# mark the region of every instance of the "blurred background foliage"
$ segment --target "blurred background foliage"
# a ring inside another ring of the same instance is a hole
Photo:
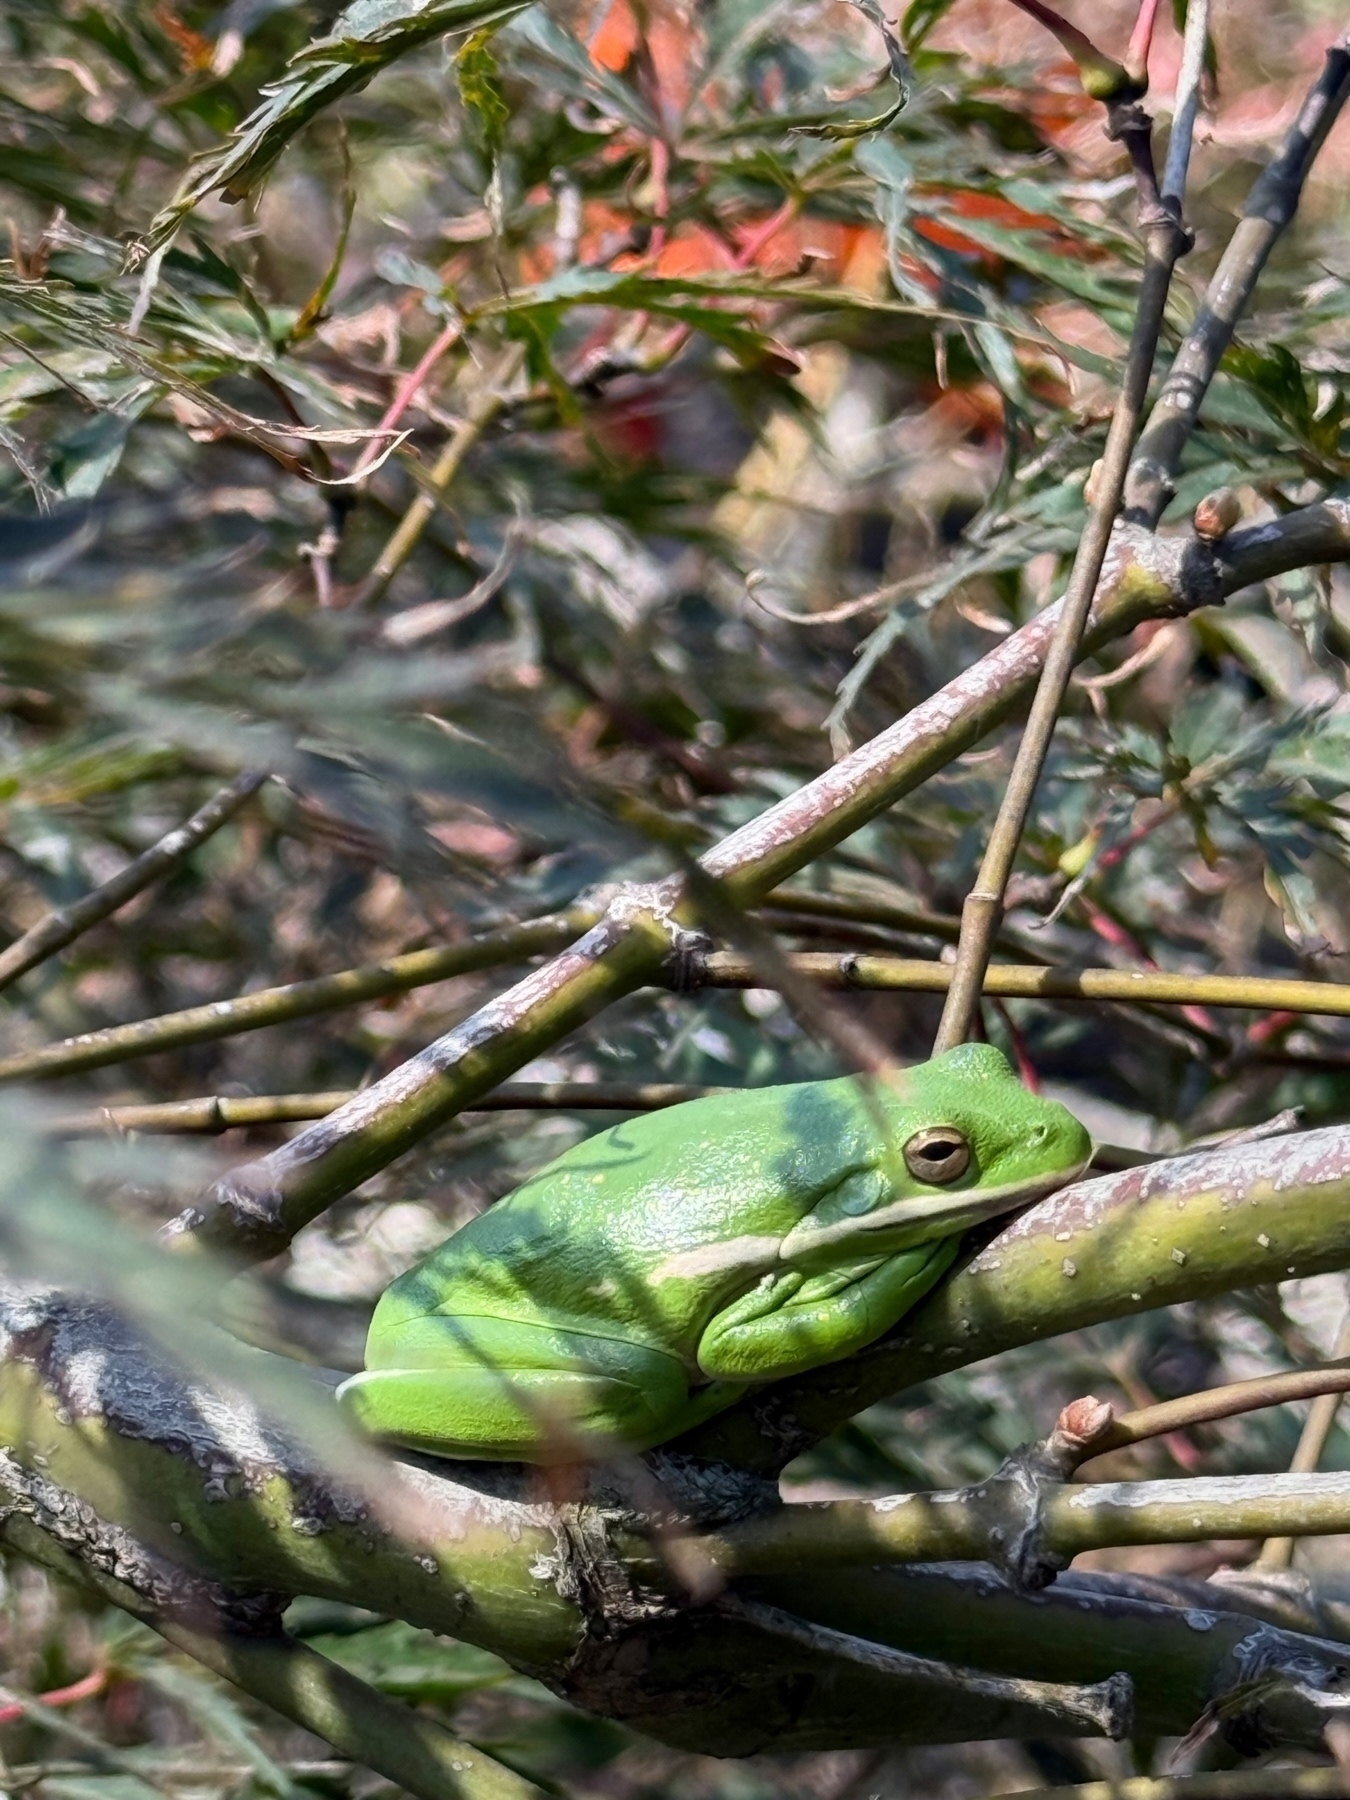
[[[382,959],[559,907],[591,884],[660,874],[806,780],[966,666],[1058,592],[1084,516],[1083,482],[1103,443],[1140,260],[1128,171],[1051,39],[1003,0],[912,0],[896,59],[871,15],[831,0],[558,0],[400,57],[313,120],[239,201],[200,204],[160,256],[129,257],[196,157],[211,155],[340,9],[278,0],[6,0],[0,29],[0,485],[0,929],[9,939],[114,873],[246,765],[271,771],[262,793],[173,874],[2,994],[7,1063],[53,1040]],[[1024,848],[1003,953],[1059,962],[1345,978],[1350,584],[1333,569],[1305,571],[1114,647],[1075,690]],[[365,1794],[371,1782],[43,1575],[11,1566],[3,1615],[5,1785],[83,1800],[183,1791]],[[976,1478],[1087,1388],[1139,1404],[1328,1351],[1346,1307],[1343,1281],[1329,1276],[1108,1326],[951,1376],[865,1415],[790,1472],[795,1492],[880,1491]],[[572,1712],[476,1650],[317,1604],[293,1622],[377,1684],[443,1711],[503,1759],[581,1795],[963,1795],[1122,1766],[1115,1750],[1034,1746],[765,1759],[734,1769],[664,1751]],[[1013,1003],[986,1008],[985,1031],[1111,1144],[1161,1150],[1298,1105],[1315,1121],[1350,1116],[1350,1030],[1342,1020]],[[1331,141],[1206,406],[1168,522],[1228,483],[1252,520],[1346,489],[1350,352],[1345,132]],[[555,1110],[459,1120],[310,1228],[267,1274],[275,1309],[249,1329],[331,1366],[353,1366],[374,1294],[416,1255],[594,1125],[596,1116]],[[949,940],[1009,763],[1006,737],[969,754],[798,880],[833,911],[765,914],[787,946],[873,946],[935,956]],[[507,977],[494,969],[361,1006],[108,1066],[40,1093],[65,1107],[353,1088],[462,1018]],[[1168,316],[1173,343],[1249,189],[1334,31],[1331,5],[1229,0],[1188,211],[1198,233]],[[757,1084],[829,1073],[838,1063],[771,992],[636,995],[522,1073],[529,1079]],[[84,1153],[48,1195],[54,1270],[62,1209],[95,1203],[126,1233],[167,1214],[202,1172],[146,1140],[131,1174]],[[1289,1408],[1141,1449],[1117,1473],[1273,1468],[1288,1460],[1299,1420]],[[927,1054],[936,1003],[894,994],[844,1000],[904,1060]],[[1205,1572],[1242,1545],[1099,1557],[1096,1564]],[[1098,3],[1080,19],[1119,54],[1132,8]],[[1169,27],[1154,49],[1163,117],[1179,44]],[[227,1136],[229,1161],[275,1142],[275,1128]]]

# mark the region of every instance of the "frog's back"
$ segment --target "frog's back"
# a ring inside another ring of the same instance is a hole
[[[633,1334],[664,1344],[696,1341],[705,1315],[774,1260],[777,1243],[850,1163],[874,1154],[875,1126],[852,1078],[715,1095],[618,1124],[579,1143],[466,1226],[390,1288],[385,1300],[400,1311],[571,1322],[581,1328],[598,1317],[623,1318]]]

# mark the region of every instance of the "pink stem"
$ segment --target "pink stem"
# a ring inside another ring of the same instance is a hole
[[[670,165],[670,150],[664,139],[658,137],[651,142],[650,169],[653,192],[653,210],[660,222],[652,231],[647,253],[654,262],[659,257],[667,241],[667,228],[665,223],[669,210],[668,178]]]
[[[393,429],[414,401],[424,381],[441,357],[452,347],[462,334],[462,323],[456,319],[443,328],[412,370],[400,383],[394,398],[376,427],[370,443],[364,448],[351,473],[353,477],[362,473],[379,454],[382,446],[378,440]]]
[[[1141,0],[1140,8],[1126,53],[1125,68],[1131,77],[1143,83],[1147,82],[1149,56],[1159,0]]]
[[[37,1697],[40,1704],[49,1707],[60,1707],[98,1696],[106,1686],[109,1672],[104,1668],[97,1668],[78,1681],[65,1687],[47,1692]],[[24,1717],[26,1709],[21,1701],[0,1706],[0,1724],[14,1722]]]
[[[1159,966],[1130,932],[1084,896],[1079,896],[1079,903],[1087,917],[1090,928],[1107,943],[1134,957],[1145,969],[1156,970]],[[1187,1004],[1180,1008],[1182,1016],[1199,1029],[1212,1033],[1218,1030],[1211,1015],[1205,1008]]]

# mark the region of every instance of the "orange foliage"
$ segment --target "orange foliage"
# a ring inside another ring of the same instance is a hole
[[[629,0],[610,0],[590,40],[588,48],[591,58],[598,66],[613,72],[621,72],[627,65],[638,43],[638,26]]]

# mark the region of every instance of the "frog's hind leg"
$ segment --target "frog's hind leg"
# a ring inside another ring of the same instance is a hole
[[[621,1357],[568,1358],[584,1366],[557,1367],[558,1333],[539,1345],[541,1366],[528,1366],[530,1330],[520,1329],[511,1367],[488,1362],[464,1345],[434,1367],[373,1369],[353,1376],[338,1389],[337,1398],[346,1416],[367,1435],[427,1454],[470,1459],[560,1463],[578,1462],[624,1450],[640,1450],[666,1439],[684,1407],[688,1391],[685,1371],[675,1359],[643,1347],[623,1346]]]

